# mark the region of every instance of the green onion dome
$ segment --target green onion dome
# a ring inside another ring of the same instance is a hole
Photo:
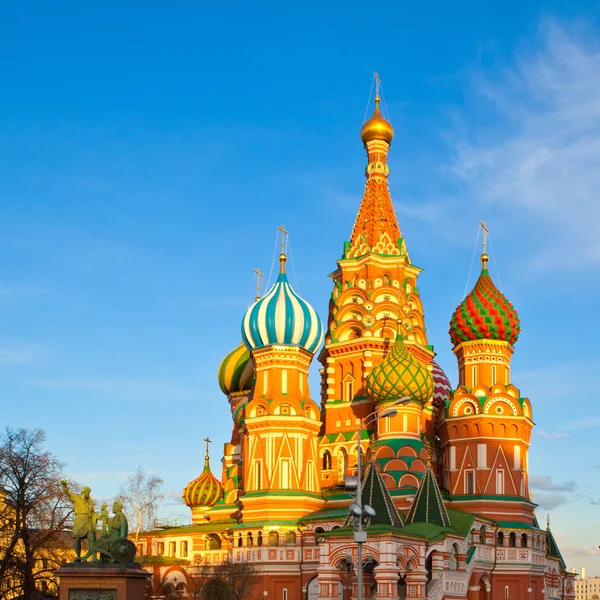
[[[497,288],[489,275],[487,268],[488,255],[484,253],[481,257],[482,265],[482,271],[473,289],[456,309],[451,319],[449,332],[452,343],[455,347],[464,341],[488,339],[505,341],[513,344],[517,341],[520,331],[520,322],[517,311],[504,295]]]
[[[220,481],[215,478],[210,469],[209,458],[208,453],[205,457],[205,466],[200,476],[188,484],[183,491],[183,498],[185,503],[188,507],[201,506],[213,506],[223,495],[223,487]]]
[[[400,333],[398,333],[395,344],[387,356],[372,371],[367,377],[366,388],[368,397],[376,404],[391,402],[407,396],[417,403],[424,405],[432,398],[434,387],[433,378],[427,367],[423,365],[408,351]]]
[[[253,362],[248,349],[243,342],[226,356],[222,361],[219,367],[218,374],[218,379],[219,385],[224,394],[228,396],[233,393],[245,390],[250,390],[255,375]]]

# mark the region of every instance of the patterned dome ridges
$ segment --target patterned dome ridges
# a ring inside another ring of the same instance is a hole
[[[219,367],[218,374],[218,379],[219,385],[224,394],[228,396],[233,393],[250,389],[254,378],[254,366],[248,349],[244,343],[242,343],[237,347],[224,358]]]
[[[405,346],[402,336],[398,334],[395,344],[389,354],[373,370],[367,378],[366,387],[368,397],[377,404],[394,401],[407,396],[419,404],[424,405],[432,398],[434,387],[432,375],[425,366],[415,359]]]
[[[215,478],[210,469],[209,459],[208,454],[205,458],[205,466],[200,476],[188,484],[183,491],[183,498],[185,503],[188,507],[203,506],[207,507],[214,506],[219,499],[223,496],[223,485]]]
[[[314,354],[323,341],[323,326],[314,308],[299,296],[293,289],[289,283],[286,274],[282,271],[274,285],[268,293],[249,308],[242,322],[242,336],[245,343],[251,350],[275,344],[283,345],[298,346]]]
[[[433,402],[435,407],[443,406],[446,401],[450,399],[451,387],[449,380],[442,369],[436,361],[432,359],[431,363],[432,369],[432,375],[434,383]]]
[[[517,341],[520,330],[520,323],[518,315],[514,307],[496,287],[484,265],[484,267],[473,289],[456,309],[450,323],[449,335],[454,346],[469,340],[489,339],[505,341],[513,344]]]

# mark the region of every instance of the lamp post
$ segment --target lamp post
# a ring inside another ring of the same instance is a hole
[[[362,434],[366,426],[371,424],[377,419],[381,417],[385,418],[397,415],[397,410],[391,407],[409,403],[412,399],[407,396],[398,399],[389,405],[389,408],[384,411],[379,415],[374,411],[361,420],[359,426],[357,444],[357,466],[356,489],[356,500],[350,505],[350,509],[351,522],[354,528],[354,540],[357,545],[357,581],[358,589],[357,600],[363,600],[363,591],[362,586],[363,575],[362,552],[362,546],[367,540],[367,529],[371,520],[376,514],[374,510],[371,506],[362,504],[361,459],[361,444]],[[354,488],[354,482],[348,481],[347,487]]]

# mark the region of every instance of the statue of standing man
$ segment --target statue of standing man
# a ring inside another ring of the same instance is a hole
[[[76,561],[84,561],[91,556],[95,556],[96,528],[97,516],[95,512],[93,501],[90,496],[92,490],[87,486],[82,487],[80,494],[76,494],[70,491],[66,480],[61,480],[61,486],[64,493],[68,496],[74,507],[74,511],[75,515],[73,525],[72,535],[75,540]],[[89,543],[89,551],[81,558],[81,544],[83,538],[87,538]]]

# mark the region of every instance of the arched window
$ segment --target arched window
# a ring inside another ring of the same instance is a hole
[[[253,536],[251,532],[248,532],[246,538],[246,546],[248,547],[252,547],[253,545]]]
[[[296,536],[294,530],[290,530],[285,533],[285,544],[288,545],[295,545],[296,543]]]
[[[527,534],[523,533],[522,535],[521,533],[521,547],[526,548],[528,547],[528,539]]]
[[[497,546],[502,547],[504,546],[504,533],[500,531],[499,531],[497,535]]]
[[[269,534],[268,539],[268,545],[271,546],[278,546],[279,544],[279,536],[277,532],[272,530]]]
[[[263,539],[262,532],[258,532],[257,539],[257,546],[261,547],[263,544]]]
[[[482,525],[479,532],[479,543],[482,544],[486,544],[486,535],[487,531],[485,526]]]
[[[221,538],[216,534],[210,534],[206,536],[205,543],[205,550],[216,550],[221,549]]]
[[[319,540],[321,536],[321,534],[325,531],[324,528],[319,526],[315,528],[313,532],[314,536],[314,543],[315,545],[319,545]]]
[[[242,547],[243,545],[243,541],[241,533],[240,535],[239,533],[237,541],[237,545],[238,547]]]
[[[448,569],[452,571],[456,571],[458,568],[458,550],[455,544],[451,546],[450,553],[448,560]]]
[[[512,531],[509,535],[509,547],[516,547],[516,534],[513,532]]]
[[[327,450],[326,450],[323,455],[323,467],[322,465],[323,470],[331,470],[332,466],[332,460],[331,453]]]

